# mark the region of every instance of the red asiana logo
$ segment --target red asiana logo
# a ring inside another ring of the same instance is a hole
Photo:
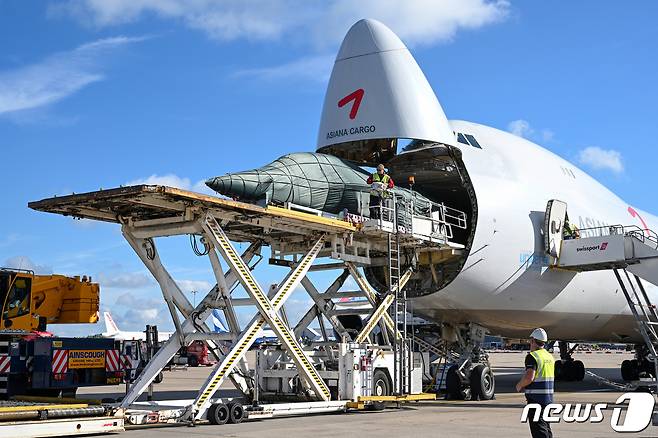
[[[349,119],[355,119],[359,109],[362,100],[364,95],[364,89],[359,88],[353,92],[347,95],[338,101],[338,107],[341,108],[346,105],[350,102],[354,102],[349,113]]]
[[[608,243],[609,242],[602,242],[600,246],[600,251],[602,251],[606,250]]]

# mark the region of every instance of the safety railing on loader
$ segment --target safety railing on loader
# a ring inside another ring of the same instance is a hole
[[[389,223],[397,222],[397,231],[401,233],[429,239],[434,238],[442,238],[448,240],[454,238],[453,228],[467,229],[467,214],[460,210],[447,206],[443,203],[438,203],[424,199],[414,197],[410,198],[399,196],[392,192],[387,197],[382,197],[379,205],[371,206],[370,210],[371,218],[380,219]]]
[[[584,228],[576,230],[573,237],[577,238],[596,237],[601,237],[611,235],[622,235],[636,238],[638,240],[654,249],[658,249],[658,234],[654,231],[650,229],[641,227],[634,225],[626,225],[617,224],[613,225],[609,225]]]

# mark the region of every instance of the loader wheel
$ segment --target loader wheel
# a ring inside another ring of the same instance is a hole
[[[372,385],[372,396],[383,396],[390,395],[392,392],[391,384],[387,375],[384,371],[380,370],[375,370],[373,374]],[[385,402],[373,402],[368,406],[369,410],[380,411],[385,409]]]
[[[241,403],[237,402],[229,402],[227,406],[229,411],[229,423],[236,424],[241,423],[244,418],[245,414],[244,408]]]
[[[210,406],[207,413],[207,418],[210,423],[214,425],[222,425],[228,422],[230,417],[229,412],[229,408],[223,403],[215,403]]]

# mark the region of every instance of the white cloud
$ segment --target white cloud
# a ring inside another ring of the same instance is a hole
[[[210,283],[206,281],[192,280],[176,280],[176,282],[180,288],[184,293],[187,292],[196,291],[204,295],[213,287]]]
[[[196,183],[192,183],[190,179],[186,177],[180,177],[174,174],[169,174],[161,175],[153,174],[144,178],[138,178],[125,183],[126,186],[139,185],[161,185],[178,188],[185,190],[188,190],[209,195],[217,195],[214,191],[205,185],[205,179],[197,181]]]
[[[547,142],[549,142],[553,140],[555,135],[553,131],[548,129],[543,129],[541,132],[541,137],[542,141]]]
[[[507,129],[510,133],[523,138],[544,142],[544,143],[553,141],[555,135],[553,131],[545,128],[538,131],[527,121],[523,119],[519,119],[513,121],[508,124]]]
[[[48,275],[53,273],[53,268],[48,265],[39,265],[32,261],[29,257],[25,256],[15,256],[5,260],[3,266],[10,268],[18,269],[22,269],[34,271],[35,274]]]
[[[349,26],[360,19],[366,17],[377,19],[387,24],[409,44],[429,44],[451,40],[460,29],[473,29],[504,20],[509,15],[510,3],[505,0],[409,0],[402,2],[395,0],[334,0],[322,2],[311,2],[304,0],[226,0],[222,1],[200,0],[112,0],[72,0],[66,3],[55,5],[53,11],[73,16],[83,23],[103,27],[133,22],[143,17],[152,16],[180,21],[188,27],[202,31],[212,38],[220,40],[231,40],[242,38],[253,40],[272,40],[294,35],[297,40],[322,48],[339,43]]]
[[[349,27],[355,22],[364,17],[373,18],[383,22],[402,38],[405,43],[412,45],[425,45],[450,41],[460,29],[475,29],[504,20],[508,16],[510,6],[508,1],[500,0],[445,0],[438,2],[434,0],[407,0],[403,2],[396,0],[364,0],[357,2],[350,0],[337,0],[329,3],[328,9],[313,26],[315,35],[323,34],[333,42],[339,42]]]
[[[0,115],[38,108],[59,101],[89,85],[103,79],[102,66],[109,52],[127,44],[145,39],[120,36],[102,39],[82,45],[70,51],[62,52],[51,55],[37,63],[10,70],[0,71]]]
[[[534,132],[534,130],[526,120],[520,119],[519,120],[515,120],[509,123],[507,128],[509,132],[515,135],[520,137],[529,138]]]
[[[153,285],[153,282],[149,276],[142,272],[133,272],[129,273],[114,273],[110,274],[102,273],[98,273],[97,280],[102,288],[138,289],[148,286]]]
[[[268,67],[240,70],[233,74],[237,77],[253,77],[265,80],[298,79],[309,80],[324,82],[329,78],[335,57],[335,55],[320,55],[306,57],[287,63],[281,65]]]
[[[221,41],[241,39],[265,41],[280,40],[292,40],[296,45],[309,48],[313,53],[280,65],[238,70],[235,75],[267,80],[296,79],[324,81],[328,78],[337,47],[351,25],[363,18],[372,18],[384,22],[410,46],[450,42],[459,31],[476,29],[506,20],[510,11],[510,2],[506,0],[362,0],[358,2],[351,0],[330,0],[322,2],[310,2],[306,0],[225,0],[221,1],[203,0],[112,0],[70,0],[51,7],[56,14],[72,16],[83,24],[100,28],[134,22],[142,18],[151,16],[177,21],[190,28],[204,32],[210,38]]]
[[[191,182],[189,178],[182,178],[174,174],[169,174],[161,175],[153,174],[145,178],[139,178],[128,182],[125,184],[129,186],[134,185],[162,185],[179,188],[187,190],[191,189]]]
[[[607,150],[594,146],[583,148],[578,154],[578,160],[581,164],[586,165],[596,170],[608,170],[618,174],[623,172],[624,169],[622,161],[622,157],[620,152],[612,149]]]

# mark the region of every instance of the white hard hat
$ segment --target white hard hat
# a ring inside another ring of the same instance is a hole
[[[546,342],[548,341],[548,337],[546,331],[542,328],[537,328],[535,329],[534,329],[530,336],[530,337],[534,339],[542,342]]]

